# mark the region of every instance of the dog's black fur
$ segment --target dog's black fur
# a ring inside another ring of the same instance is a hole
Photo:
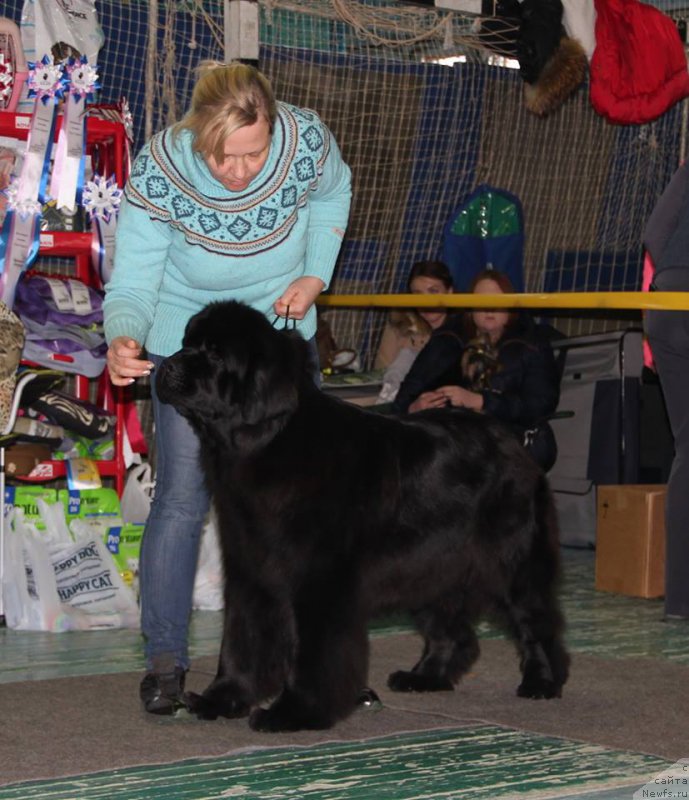
[[[203,718],[250,716],[251,728],[272,731],[327,728],[351,713],[367,680],[368,656],[367,623],[374,615],[395,610],[409,611],[425,642],[420,661],[410,669],[392,673],[387,684],[394,691],[449,691],[478,657],[479,647],[472,623],[490,606],[504,613],[519,652],[522,680],[516,692],[524,698],[559,697],[568,674],[568,658],[561,637],[563,623],[557,600],[558,542],[555,511],[546,479],[516,438],[487,417],[471,412],[435,410],[398,418],[373,413],[335,399],[314,386],[307,344],[294,332],[276,331],[261,314],[237,302],[211,304],[189,321],[182,350],[164,361],[156,378],[158,395],[189,419],[201,439],[205,471],[217,513],[226,580],[224,633],[217,676],[202,695],[188,695],[189,708]]]

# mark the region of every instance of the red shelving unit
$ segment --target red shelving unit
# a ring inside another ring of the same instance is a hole
[[[119,186],[123,187],[126,177],[126,132],[122,123],[87,116],[86,128],[87,136],[86,150],[91,155],[95,171],[106,176],[114,175]],[[100,289],[100,281],[93,269],[91,259],[92,237],[90,232],[82,233],[54,231],[43,231],[40,235],[38,259],[53,257],[74,260],[73,276],[87,284]],[[113,459],[104,461],[94,461],[101,476],[114,479],[115,488],[120,496],[123,492],[126,468],[123,455],[123,441],[125,426],[125,400],[123,390],[112,386],[105,371],[98,380],[99,405],[115,415],[114,447],[115,455]],[[27,139],[31,115],[6,112],[0,112],[0,135],[23,140]],[[65,477],[67,473],[67,465],[65,461],[52,460],[38,464],[29,475],[18,478],[23,481],[37,483]],[[91,381],[84,376],[75,375],[75,395],[78,399],[89,400]],[[62,123],[62,117],[58,116],[55,134],[56,139]],[[60,370],[60,363],[56,361],[55,368]]]

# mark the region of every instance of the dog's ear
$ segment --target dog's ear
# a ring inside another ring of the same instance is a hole
[[[241,413],[242,422],[235,430],[233,437],[234,444],[241,450],[253,450],[265,445],[285,426],[299,406],[299,389],[304,380],[305,372],[308,368],[306,344],[298,334],[274,332],[270,346],[262,347],[260,354],[252,357],[247,367]]]

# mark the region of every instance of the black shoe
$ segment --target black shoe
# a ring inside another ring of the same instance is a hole
[[[372,689],[366,686],[360,693],[357,700],[357,707],[376,710],[382,708],[382,704],[376,692]]]
[[[184,688],[186,672],[182,667],[176,666],[172,672],[150,672],[145,675],[140,685],[140,697],[146,712],[158,715],[172,715],[185,706],[183,699]]]

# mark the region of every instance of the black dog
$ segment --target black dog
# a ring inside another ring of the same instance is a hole
[[[367,680],[368,654],[367,623],[374,613],[408,610],[426,642],[421,658],[411,670],[394,672],[387,683],[393,691],[449,691],[480,654],[472,623],[490,605],[505,613],[520,653],[522,678],[517,694],[527,698],[559,697],[568,673],[568,658],[561,639],[562,620],[557,599],[558,538],[554,508],[546,479],[516,438],[485,416],[470,412],[435,410],[400,419],[376,414],[339,401],[318,390],[311,378],[308,347],[296,332],[276,331],[261,314],[237,302],[212,304],[189,321],[182,350],[165,361],[156,377],[160,400],[171,403],[191,422],[202,442],[204,467],[218,516],[226,582],[224,632],[217,676],[202,695],[187,695],[190,710],[204,718],[249,716],[251,728],[273,731],[328,727],[351,713]]]

